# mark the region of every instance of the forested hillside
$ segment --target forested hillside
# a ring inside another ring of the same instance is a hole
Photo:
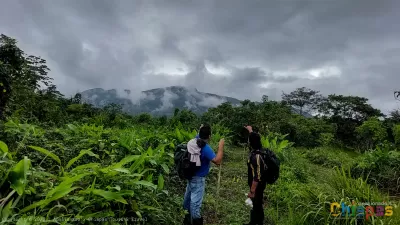
[[[19,48],[16,40],[2,34],[0,43],[0,224],[97,224],[100,220],[104,224],[181,224],[184,214],[182,205],[185,182],[178,178],[173,168],[173,153],[176,145],[189,140],[195,136],[201,123],[211,124],[213,131],[211,146],[216,150],[218,140],[223,137],[228,142],[222,165],[212,167],[207,182],[206,194],[202,210],[206,224],[241,224],[248,221],[249,209],[244,205],[247,178],[246,161],[247,153],[245,125],[252,125],[262,134],[264,147],[272,149],[281,161],[281,175],[276,184],[267,187],[266,216],[270,224],[400,224],[400,111],[395,109],[388,116],[370,105],[365,97],[334,94],[323,96],[318,91],[300,87],[290,93],[284,93],[281,102],[269,100],[267,96],[260,96],[259,104],[246,99],[237,106],[224,102],[200,115],[188,110],[175,109],[170,116],[153,116],[149,114],[130,115],[123,112],[121,105],[111,104],[99,109],[83,102],[80,93],[71,98],[63,96],[52,83],[51,74],[44,59],[26,54]],[[370,203],[375,211],[363,214],[359,219],[350,214],[347,219],[331,213],[331,203],[351,205],[352,201],[359,203]],[[374,202],[384,206],[384,215],[380,213]],[[313,116],[304,118],[305,113]]]
[[[200,92],[196,89],[191,89],[180,86],[172,86],[170,87],[153,89],[137,93],[131,93],[129,89],[124,90],[124,94],[118,94],[118,91],[114,89],[110,90],[104,90],[100,88],[91,89],[81,92],[82,102],[90,104],[96,107],[103,107],[110,104],[119,104],[122,108],[122,112],[133,115],[141,113],[148,113],[155,116],[161,116],[163,115],[172,116],[174,108],[187,109],[199,115],[207,111],[209,107],[214,107],[224,102],[228,102],[238,106],[240,102],[238,99],[207,93]]]

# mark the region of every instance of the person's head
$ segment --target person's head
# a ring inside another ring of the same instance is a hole
[[[207,124],[203,125],[200,129],[199,134],[199,138],[203,140],[209,140],[211,137],[211,127],[208,125]]]
[[[259,133],[251,132],[249,135],[248,140],[251,150],[258,150],[262,148],[261,137]]]

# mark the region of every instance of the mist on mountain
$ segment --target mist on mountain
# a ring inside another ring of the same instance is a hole
[[[106,90],[100,88],[96,88],[84,91],[80,93],[83,101],[96,107],[103,107],[112,103],[121,105],[124,112],[131,114],[136,114],[145,112],[154,115],[172,115],[175,108],[190,110],[197,114],[201,114],[205,112],[211,107],[215,107],[225,102],[229,102],[234,105],[239,105],[240,101],[238,99],[214,94],[201,92],[194,88],[189,88],[181,86],[172,86],[170,87],[153,89],[139,92],[126,89],[121,91],[116,89]]]

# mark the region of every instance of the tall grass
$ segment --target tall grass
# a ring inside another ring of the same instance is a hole
[[[267,187],[268,203],[267,216],[276,224],[287,224],[291,225],[308,224],[306,225],[321,224],[400,224],[399,216],[394,213],[400,213],[398,208],[395,208],[392,217],[371,217],[368,222],[364,219],[357,219],[352,217],[340,218],[332,216],[330,212],[330,206],[332,202],[344,203],[349,206],[353,201],[360,203],[367,202],[390,202],[389,194],[382,193],[375,185],[370,184],[366,178],[353,178],[348,167],[343,166],[330,168],[314,164],[308,160],[306,152],[293,149],[288,149],[283,152],[284,159],[281,168],[281,174],[277,184]],[[343,159],[339,156],[335,158],[332,155],[332,159],[339,160],[342,165],[348,165],[348,158]],[[324,149],[319,150],[322,154]],[[331,149],[325,149],[326,152]]]

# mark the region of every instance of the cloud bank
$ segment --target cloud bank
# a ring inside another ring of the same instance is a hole
[[[41,56],[46,59],[51,70],[50,74],[62,93],[69,95],[92,88],[116,89],[121,91],[120,95],[125,95],[124,89],[132,90],[128,98],[137,101],[142,97],[138,94],[144,90],[175,85],[196,88],[201,91],[243,99],[260,100],[265,93],[271,99],[279,100],[282,92],[288,92],[303,86],[318,90],[327,95],[333,93],[368,97],[371,104],[385,112],[400,106],[393,98],[393,91],[400,89],[399,63],[400,57],[400,29],[398,25],[400,2],[395,0],[355,0],[245,1],[235,0],[173,1],[163,2],[152,0],[133,1],[79,0],[62,1],[40,0],[5,0],[0,3],[0,32],[18,39],[21,48],[27,53]]]

